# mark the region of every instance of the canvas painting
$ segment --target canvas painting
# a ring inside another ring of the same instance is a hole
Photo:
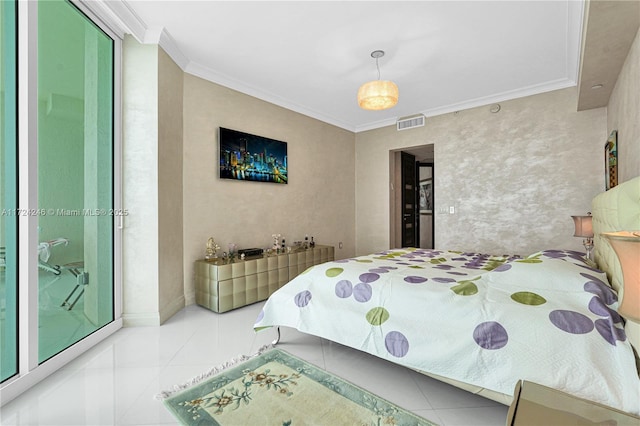
[[[219,133],[220,148],[219,153],[219,178],[224,179],[278,183],[280,184],[288,184],[287,143],[285,142],[234,130],[224,128],[220,128]]]
[[[606,185],[605,189],[608,190],[618,185],[618,167],[617,144],[617,131],[615,130],[611,132],[611,133],[605,145],[605,181]]]
[[[419,187],[419,208],[420,214],[432,214],[433,210],[433,183],[432,179],[428,179],[420,182]]]

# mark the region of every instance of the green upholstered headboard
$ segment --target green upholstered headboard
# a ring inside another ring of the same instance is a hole
[[[621,267],[617,257],[607,239],[599,235],[604,232],[627,231],[635,231],[640,230],[640,176],[623,183],[593,198],[592,206],[595,260],[599,268],[607,273],[607,277],[615,290],[624,298],[624,293]],[[628,320],[625,329],[630,340],[636,349],[640,349],[640,324]]]

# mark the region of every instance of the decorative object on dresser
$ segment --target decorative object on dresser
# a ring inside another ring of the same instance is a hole
[[[629,232],[629,231],[601,233],[608,240],[615,252],[621,265],[623,276],[623,282],[622,301],[618,311],[624,318],[640,321],[640,231]]]
[[[220,259],[214,261],[196,260],[195,267],[196,303],[215,312],[221,313],[263,300],[269,297],[272,293],[308,268],[312,266],[334,260],[334,247],[330,246],[316,245],[313,249],[299,250],[267,256],[251,256],[247,255],[244,261],[235,262],[231,259]]]
[[[238,252],[239,255],[245,255],[245,257],[257,256],[261,256],[263,253],[263,249],[257,248],[250,248],[248,249],[239,249]]]
[[[583,426],[604,425],[633,426],[640,424],[640,417],[584,399],[529,381],[518,381],[514,393],[514,399],[509,409],[506,426],[570,425]]]
[[[217,252],[220,248],[220,247],[215,241],[213,237],[210,237],[207,242],[206,247],[205,256],[205,260],[213,260],[217,259]]]
[[[281,234],[272,234],[273,242],[272,251],[273,249],[276,253],[279,251],[280,245],[279,241],[281,236]]]
[[[586,251],[586,258],[588,262],[593,262],[593,258],[591,254],[594,246],[593,239],[594,233],[593,233],[591,212],[588,212],[587,216],[570,216],[573,218],[574,222],[575,229],[574,233],[574,237],[584,237],[583,243]]]

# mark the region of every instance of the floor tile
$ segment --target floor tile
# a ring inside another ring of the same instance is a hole
[[[325,360],[327,370],[339,376],[408,410],[417,409],[428,409],[432,408],[428,401],[420,391],[412,376],[418,373],[374,356],[344,346],[340,347],[335,343],[330,343],[331,350],[325,349]]]
[[[418,387],[425,396],[433,408],[438,409],[464,408],[491,407],[498,406],[507,407],[499,403],[478,395],[463,391],[453,386],[430,377],[420,374],[412,376]]]
[[[276,328],[256,332],[252,328],[263,304],[258,303],[222,314],[217,314],[195,305],[184,308],[160,327],[133,327],[120,330],[0,409],[0,424],[8,425],[178,425],[176,421],[160,400],[153,398],[161,392],[185,383],[217,366],[240,356],[253,354],[276,338]],[[436,423],[444,425],[503,425],[506,419],[507,407],[440,382],[385,360],[318,337],[308,335],[291,328],[282,328],[280,341],[277,347],[309,362]]]
[[[443,409],[435,410],[442,423],[442,426],[504,426],[506,422],[508,407],[504,406],[495,406],[493,407],[467,408],[449,409]]]

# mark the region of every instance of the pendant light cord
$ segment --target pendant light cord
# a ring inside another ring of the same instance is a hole
[[[377,70],[378,80],[380,80],[380,70],[378,62],[379,57],[378,59],[378,57],[374,58],[376,59],[376,64]]]

